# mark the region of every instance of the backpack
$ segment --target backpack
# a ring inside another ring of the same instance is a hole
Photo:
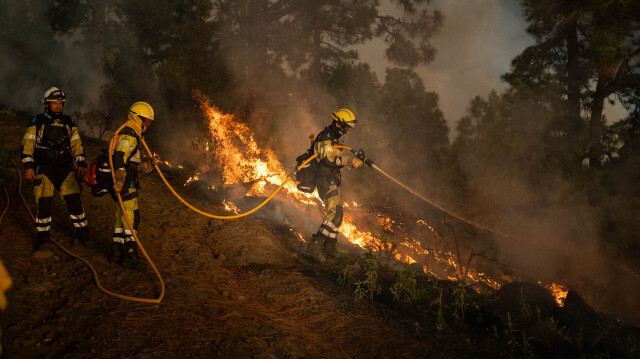
[[[310,193],[314,193],[316,186],[316,176],[318,165],[318,161],[312,160],[303,167],[296,172],[296,180],[300,183],[296,186],[301,192]],[[313,151],[313,147],[304,153],[296,158],[296,169],[305,161],[314,154]]]
[[[92,194],[97,197],[102,196],[110,192],[114,184],[112,174],[112,170],[109,163],[109,153],[108,149],[102,149],[102,153],[95,158],[89,166],[87,171],[86,180],[87,184],[91,187]],[[138,138],[138,143],[129,156],[127,162],[135,155],[139,148],[139,139],[133,130],[126,128],[119,133],[136,136],[134,137]]]
[[[87,170],[87,184],[91,186],[91,191],[94,196],[99,197],[108,193],[109,193],[114,183],[111,173],[111,168],[109,164],[109,155],[107,149],[102,149],[102,153],[96,157]]]

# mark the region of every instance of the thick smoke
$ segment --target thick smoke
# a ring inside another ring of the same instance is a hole
[[[45,1],[31,1],[15,2],[3,1],[0,5],[1,12],[0,23],[3,27],[1,31],[0,54],[0,105],[19,111],[33,113],[42,112],[41,98],[44,91],[53,86],[59,87],[66,92],[68,99],[64,112],[70,115],[75,111],[86,111],[100,106],[99,98],[102,86],[106,83],[104,76],[94,63],[83,34],[79,32],[61,36],[55,35],[47,27],[46,12],[50,3]]]
[[[452,192],[452,186],[430,168],[407,167],[420,153],[393,153],[394,143],[389,140],[385,129],[375,123],[375,109],[359,108],[356,114],[362,121],[354,131],[345,137],[346,144],[358,148],[364,148],[380,167],[446,210],[442,211],[424,202],[368,168],[344,172],[344,200],[384,205],[393,204],[401,211],[437,223],[445,213],[470,219],[498,232],[481,238],[499,250],[499,259],[516,267],[514,279],[559,281],[575,288],[592,303],[597,303],[597,288],[604,288],[610,283],[616,283],[621,291],[638,297],[630,283],[638,277],[602,257],[597,244],[600,227],[596,210],[567,183],[557,178],[546,191],[532,188],[520,178],[511,176],[492,166],[464,162],[462,169],[479,193],[475,202],[467,202]],[[417,68],[427,90],[436,92],[453,137],[456,122],[464,115],[470,99],[487,94],[493,88],[504,89],[499,77],[508,70],[510,60],[534,41],[525,32],[526,25],[518,2],[504,0],[486,1],[438,0],[430,3],[445,14],[444,27],[433,42],[437,50],[436,60],[427,67]],[[65,111],[96,109],[100,106],[99,97],[105,79],[93,63],[81,33],[55,37],[41,26],[47,6],[45,1],[2,2],[0,6],[0,24],[6,29],[0,42],[0,105],[34,113],[42,110],[39,100],[46,88],[57,86],[65,90],[69,99]],[[272,112],[255,109],[249,122],[261,145],[277,152],[288,170],[293,170],[295,157],[309,148],[309,134],[317,135],[330,121],[330,112],[349,105],[333,98],[332,94],[316,86],[301,86],[266,77],[262,83],[269,86],[253,86],[247,81],[245,91],[278,113],[278,118],[270,118]],[[250,64],[251,56],[245,56],[246,49],[233,47],[241,42],[222,28],[219,39],[229,54],[229,66],[241,88],[245,68],[233,67],[240,56],[250,68],[258,68],[258,64]],[[362,61],[368,63],[382,80],[388,64],[383,59],[384,44],[374,41],[359,48]],[[188,132],[183,130],[180,135],[165,143],[179,162],[182,157],[195,158],[190,142],[202,134],[195,128]],[[309,222],[304,222],[305,230],[314,231]],[[628,309],[631,300],[620,297]],[[457,221],[459,227],[469,226],[463,221]],[[391,10],[389,3],[385,3],[383,9]],[[177,116],[173,122],[183,123]]]

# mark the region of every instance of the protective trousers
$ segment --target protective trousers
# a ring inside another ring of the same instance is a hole
[[[86,219],[80,196],[80,187],[74,176],[73,172],[69,172],[58,188],[46,174],[37,174],[34,183],[34,194],[38,208],[35,222],[37,234],[36,241],[36,246],[42,245],[48,241],[50,237],[50,230],[52,221],[51,210],[54,191],[58,191],[66,203],[71,221],[76,229],[79,238],[85,239],[88,234],[88,223]]]
[[[123,244],[127,242],[134,242],[135,238],[132,231],[137,232],[140,221],[138,202],[138,193],[136,188],[130,188],[132,187],[124,189],[121,193],[121,195],[127,216],[133,228],[130,228],[119,203],[115,197],[115,221],[113,237],[113,242]]]
[[[321,178],[317,183],[318,194],[319,194],[325,206],[325,215],[322,223],[316,235],[320,235],[334,243],[337,241],[339,227],[341,226],[343,219],[342,197],[338,179],[334,178],[332,179]]]

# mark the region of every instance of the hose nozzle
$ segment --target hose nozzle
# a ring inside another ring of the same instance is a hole
[[[365,156],[364,150],[360,149],[358,151],[352,150],[355,156],[366,164],[371,167],[373,164],[373,162]]]

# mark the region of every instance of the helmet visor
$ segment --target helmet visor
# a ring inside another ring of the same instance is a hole
[[[144,127],[148,127],[153,121],[153,119],[141,116],[138,117],[142,120],[143,124]]]

